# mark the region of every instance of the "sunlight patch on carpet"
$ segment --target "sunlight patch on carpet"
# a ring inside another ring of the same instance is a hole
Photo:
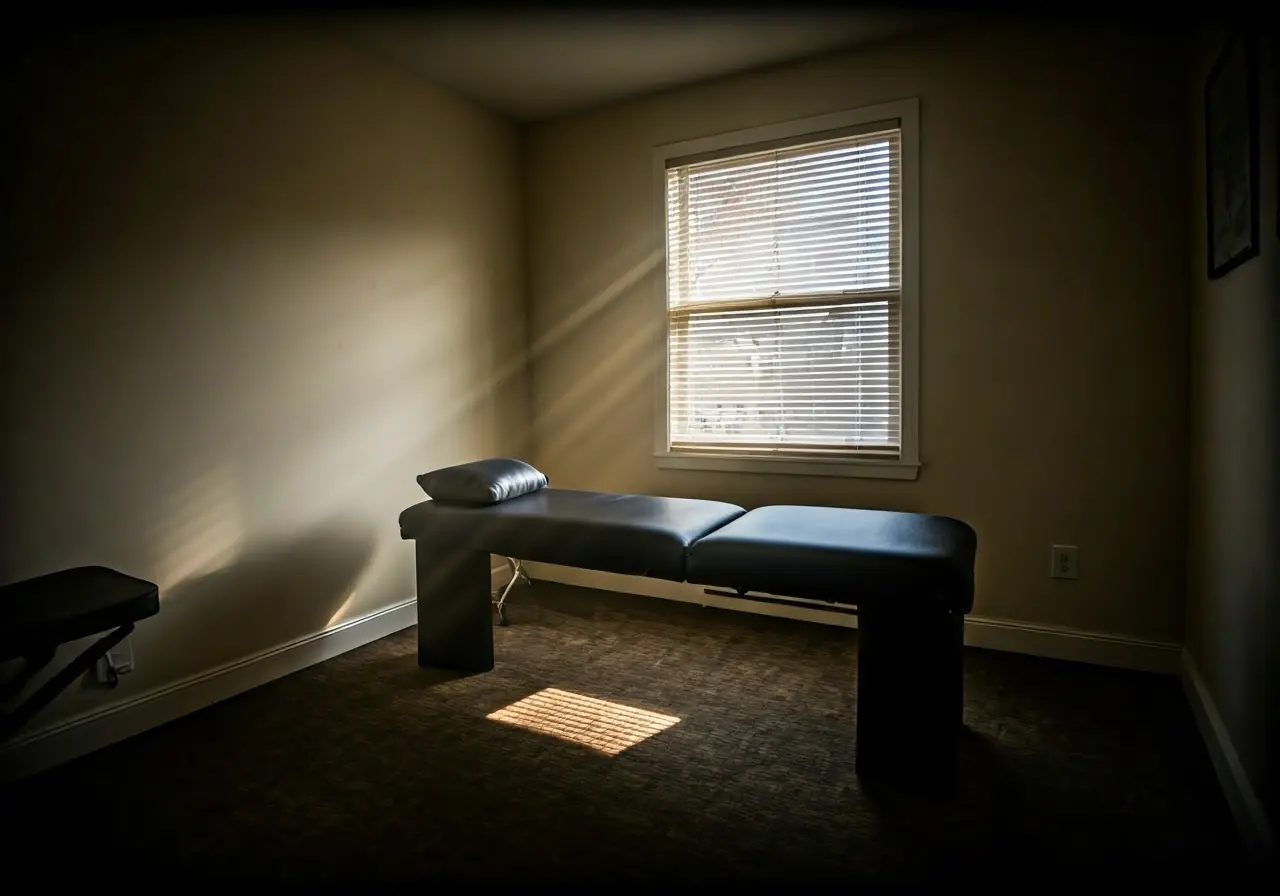
[[[489,714],[487,718],[584,745],[610,756],[614,756],[678,723],[678,718],[553,688],[547,688]]]

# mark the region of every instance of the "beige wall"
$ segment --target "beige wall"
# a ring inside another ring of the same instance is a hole
[[[558,486],[719,498],[750,506],[784,502],[896,508],[957,515],[979,532],[977,614],[1169,640],[1181,638],[1186,530],[1186,415],[1188,283],[1186,66],[1182,43],[1145,41],[1102,28],[1005,25],[936,33],[641,99],[534,127],[528,132],[528,239],[536,460]],[[658,318],[652,300],[662,235],[656,220],[651,148],[660,144],[903,98],[921,99],[922,283],[921,477],[915,482],[658,471],[651,455]],[[1078,544],[1081,577],[1075,583],[1049,580],[1049,545]]]
[[[1206,266],[1203,83],[1227,32],[1221,27],[1207,27],[1199,37],[1190,94],[1192,198],[1192,278],[1193,282],[1190,559],[1186,627],[1186,644],[1219,710],[1246,772],[1274,823],[1278,807],[1277,756],[1280,752],[1280,575],[1275,563],[1280,550],[1280,244],[1277,232],[1277,60],[1264,44],[1261,59],[1261,254],[1219,280],[1209,281]]]
[[[413,552],[398,536],[397,514],[421,496],[414,474],[448,463],[519,450],[526,434],[519,138],[514,126],[304,26],[220,25],[196,29],[71,36],[34,47],[10,69],[18,88],[4,106],[8,146],[0,349],[3,383],[1,582],[76,564],[104,564],[160,583],[163,609],[134,634],[137,668],[114,693],[74,688],[27,730],[284,642],[414,595]]]

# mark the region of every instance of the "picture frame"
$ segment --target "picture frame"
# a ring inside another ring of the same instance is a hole
[[[1259,254],[1259,135],[1257,50],[1251,33],[1236,28],[1227,39],[1206,80],[1204,92],[1208,274],[1210,280],[1220,278]]]

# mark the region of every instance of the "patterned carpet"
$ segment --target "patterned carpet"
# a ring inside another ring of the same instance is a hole
[[[498,667],[489,674],[459,678],[418,669],[412,628],[38,776],[4,792],[10,855],[31,857],[61,878],[81,872],[107,880],[257,878],[322,882],[445,879],[536,881],[649,880],[888,881],[954,878],[1044,882],[1097,874],[1222,880],[1241,864],[1226,806],[1177,679],[980,650],[968,650],[960,793],[949,802],[867,790],[853,774],[856,631],[539,583],[512,596],[510,627],[495,630]],[[522,724],[560,728],[564,737],[530,731]],[[44,866],[50,854],[66,862],[60,869]]]

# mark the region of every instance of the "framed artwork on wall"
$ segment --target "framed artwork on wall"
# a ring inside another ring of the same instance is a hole
[[[1257,59],[1252,34],[1236,29],[1227,40],[1206,81],[1204,103],[1205,114],[1208,264],[1209,279],[1217,279],[1259,254],[1259,156]]]

